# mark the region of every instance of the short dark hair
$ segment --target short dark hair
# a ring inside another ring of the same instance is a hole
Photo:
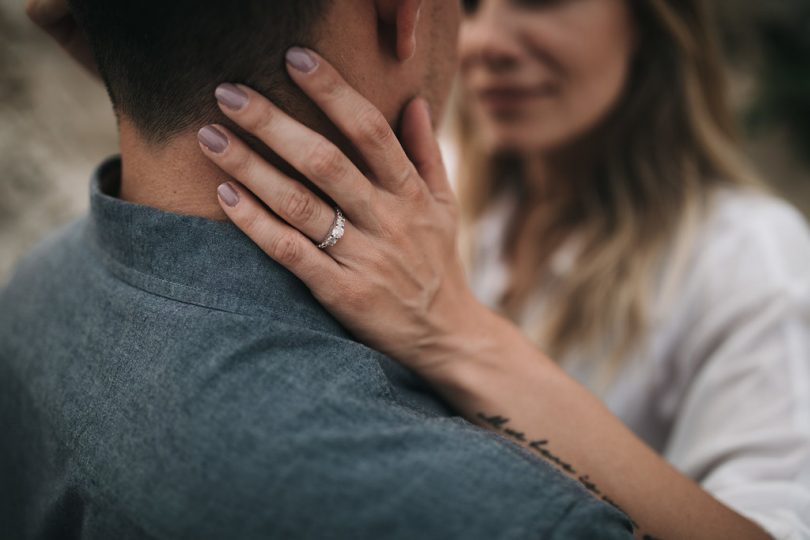
[[[124,114],[131,120],[144,138],[154,143],[160,143],[185,130],[221,118],[213,98],[214,89],[222,82],[240,82],[253,87],[283,104],[288,86],[283,57],[285,50],[296,43],[306,45],[328,0],[238,0],[231,2],[220,0],[70,0],[70,5],[77,22],[88,38],[117,114]]]

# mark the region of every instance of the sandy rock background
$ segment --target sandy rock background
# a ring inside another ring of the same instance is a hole
[[[115,121],[104,88],[86,74],[29,22],[23,13],[21,0],[0,0],[0,283],[7,276],[16,259],[47,233],[85,211],[87,207],[88,177],[96,163],[116,152],[117,141]]]
[[[114,119],[103,87],[71,61],[44,35],[27,20],[22,9],[22,0],[0,0],[0,284],[6,279],[16,260],[48,232],[86,211],[89,174],[100,161],[116,152],[117,142]],[[729,38],[738,52],[730,68],[734,81],[734,97],[742,112],[757,93],[757,70],[752,68],[759,56],[754,30],[757,21],[769,18],[792,18],[796,6],[808,1],[747,2],[743,0],[717,0]],[[791,149],[791,134],[777,125],[749,140],[749,154],[766,177],[790,200],[810,215],[810,160],[802,162]]]

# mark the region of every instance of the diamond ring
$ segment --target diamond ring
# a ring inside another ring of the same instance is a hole
[[[340,209],[336,206],[335,211],[335,218],[331,229],[326,237],[317,247],[323,250],[334,246],[343,236],[345,232],[345,217]]]

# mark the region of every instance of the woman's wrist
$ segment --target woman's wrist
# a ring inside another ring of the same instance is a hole
[[[472,395],[477,393],[481,384],[494,379],[507,367],[503,364],[515,358],[524,358],[542,355],[520,332],[512,323],[472,298],[462,309],[457,309],[458,316],[450,327],[420,353],[421,358],[416,371],[432,385],[443,391]]]

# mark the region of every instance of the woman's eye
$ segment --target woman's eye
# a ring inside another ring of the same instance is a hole
[[[552,7],[565,2],[569,0],[510,0],[513,6],[526,9],[537,8],[543,8]],[[482,0],[462,0],[462,7],[465,14],[470,15],[474,14],[480,6]]]
[[[480,1],[478,0],[462,0],[462,8],[465,14],[469,15],[474,13],[477,9],[479,5]]]
[[[518,6],[529,8],[536,8],[549,7],[553,6],[557,4],[561,4],[566,0],[513,0],[514,4]]]

